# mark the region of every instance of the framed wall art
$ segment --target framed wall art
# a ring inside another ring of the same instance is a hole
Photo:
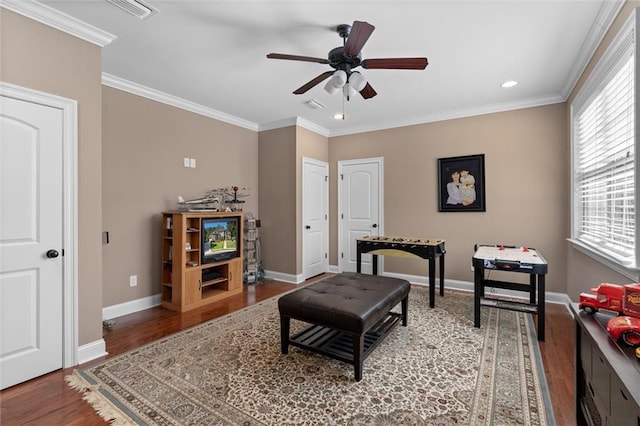
[[[478,154],[476,155],[471,155],[438,159],[438,178],[439,212],[486,212],[485,183],[484,154]]]

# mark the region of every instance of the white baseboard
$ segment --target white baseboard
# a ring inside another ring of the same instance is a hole
[[[473,282],[445,279],[445,289],[452,289],[474,293],[474,286]],[[569,308],[571,301],[566,293],[558,293],[545,291],[545,301],[551,303],[563,304]],[[386,272],[383,275],[407,280],[414,284],[423,285],[428,285],[428,277]],[[495,289],[495,294],[505,296],[522,298],[523,292],[497,288]],[[439,277],[436,277],[436,286],[438,289],[439,283]]]
[[[289,283],[298,284],[304,282],[304,278],[303,278],[302,274],[297,275],[291,274],[282,273],[274,271],[265,270],[265,278],[281,281]]]
[[[130,301],[124,303],[103,308],[102,315],[103,320],[111,319],[126,315],[161,305],[161,295],[159,294],[154,295]]]
[[[106,351],[106,344],[103,338],[95,341],[88,344],[82,345],[78,348],[78,364],[82,364],[109,354]]]

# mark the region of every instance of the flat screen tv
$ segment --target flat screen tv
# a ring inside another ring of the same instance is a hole
[[[202,255],[201,263],[203,264],[216,262],[231,259],[238,256],[240,244],[238,232],[239,226],[239,217],[221,217],[219,218],[206,218],[202,219],[202,228],[201,232],[202,240]]]

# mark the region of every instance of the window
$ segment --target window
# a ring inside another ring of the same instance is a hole
[[[571,107],[573,175],[572,180],[572,241],[577,248],[634,280],[638,280],[638,236],[636,232],[636,143],[635,132],[636,74],[635,11],[595,68],[574,100]]]

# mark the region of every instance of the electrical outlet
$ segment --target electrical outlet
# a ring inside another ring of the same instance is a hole
[[[194,158],[190,158],[190,167],[192,168],[196,168],[196,159]]]
[[[129,283],[130,287],[134,287],[137,286],[137,275],[133,275],[129,277]]]
[[[186,157],[183,158],[183,163],[184,167],[189,168],[190,166],[190,158]]]

